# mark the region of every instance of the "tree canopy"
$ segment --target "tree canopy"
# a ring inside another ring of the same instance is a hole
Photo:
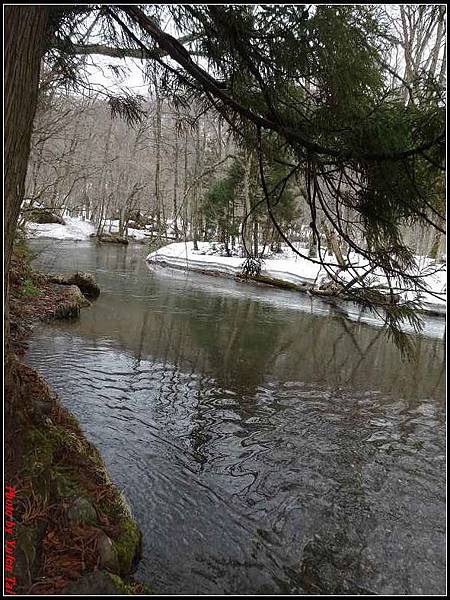
[[[81,75],[85,59],[89,54],[142,58],[148,78],[157,78],[159,87],[174,105],[189,105],[195,98],[206,110],[216,111],[226,120],[243,147],[254,149],[265,208],[280,237],[290,244],[275,209],[291,177],[301,181],[310,213],[312,233],[317,233],[319,210],[330,229],[367,261],[365,272],[355,272],[349,261],[328,261],[323,254],[319,235],[315,235],[317,253],[307,258],[321,262],[343,294],[366,306],[385,311],[392,332],[398,337],[400,320],[406,318],[419,327],[415,302],[393,303],[398,284],[420,290],[424,287],[411,249],[404,242],[400,231],[403,223],[423,222],[443,232],[442,187],[445,156],[445,112],[444,81],[436,69],[440,47],[427,62],[435,68],[411,70],[411,52],[406,52],[408,73],[405,79],[392,64],[392,36],[385,9],[376,5],[100,5],[66,6],[48,7],[50,24],[45,51],[45,63],[55,81],[81,91],[87,82]],[[131,123],[138,121],[141,113],[140,99],[125,91],[120,97],[106,90],[113,114],[121,114]],[[380,293],[367,283],[373,270],[379,270],[392,282],[389,296]],[[278,149],[275,161],[282,165],[277,182],[266,168],[274,148]],[[224,179],[208,198],[209,208],[220,197],[231,180]],[[439,11],[433,11],[434,26],[446,16]]]

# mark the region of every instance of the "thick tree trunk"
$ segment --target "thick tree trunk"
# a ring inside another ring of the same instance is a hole
[[[48,28],[48,7],[32,5],[9,5],[4,8],[4,30],[5,34],[4,49],[4,121],[5,125],[4,144],[4,275],[4,355],[5,399],[12,405],[14,401],[14,358],[10,350],[9,309],[9,274],[16,230],[21,205],[24,196],[27,167],[30,151],[32,128],[37,105],[39,82],[40,64],[44,49]]]
[[[40,67],[48,26],[48,7],[33,5],[6,5],[5,10],[4,81],[5,154],[5,222],[4,226],[5,244],[5,274],[9,272],[15,232],[21,204],[23,197],[32,130],[32,126],[37,104]]]

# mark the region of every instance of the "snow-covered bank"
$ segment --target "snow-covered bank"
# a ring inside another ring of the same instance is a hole
[[[97,227],[90,221],[75,217],[64,215],[65,224],[51,223],[40,224],[30,222],[26,223],[26,229],[28,237],[37,238],[45,238],[80,241],[90,239],[92,235],[96,233]],[[134,240],[139,241],[152,238],[152,233],[146,230],[128,228],[128,238],[132,241]],[[117,233],[119,229],[119,220],[107,220],[104,229],[105,232]]]
[[[210,274],[217,274],[232,277],[239,276],[244,258],[237,256],[221,256],[217,251],[217,245],[209,242],[198,242],[199,251],[193,250],[193,242],[182,242],[171,244],[147,255],[147,262]],[[300,257],[285,249],[282,253],[265,258],[262,267],[261,276],[287,284],[300,289],[313,285],[326,276],[324,269],[319,265]],[[421,257],[418,263],[424,275],[422,282],[428,289],[430,293],[422,293],[422,303],[424,311],[445,315],[446,309],[446,265],[442,265],[436,273],[436,266],[428,259]],[[415,299],[415,292],[408,290],[400,290],[403,299]],[[376,283],[383,285],[382,277],[378,276]]]
[[[28,236],[34,238],[48,238],[64,240],[85,240],[90,238],[91,234],[95,233],[96,229],[93,223],[77,218],[66,216],[64,216],[65,225],[56,223],[51,223],[39,224],[30,222],[26,223],[26,231]]]
[[[137,229],[129,227],[127,231],[128,231],[128,238],[130,241],[135,240],[139,241],[152,238],[152,234],[150,231],[143,229]],[[111,220],[107,219],[105,224],[104,231],[106,233],[110,232],[113,233],[119,233],[119,220]]]

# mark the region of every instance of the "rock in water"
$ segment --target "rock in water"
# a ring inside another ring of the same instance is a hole
[[[114,243],[123,244],[127,245],[129,243],[128,239],[113,233],[109,233],[107,234],[103,234],[97,238],[99,242],[105,243]]]
[[[98,297],[100,293],[100,289],[98,285],[95,280],[94,276],[90,273],[81,272],[77,272],[71,277],[70,284],[77,285],[85,296],[89,298],[94,298]]]
[[[76,285],[81,291],[84,296],[88,298],[94,298],[98,297],[100,293],[100,289],[94,277],[91,273],[81,272],[77,272],[72,274],[60,274],[49,276],[49,281],[61,285]]]
[[[75,318],[79,316],[80,308],[90,305],[90,303],[81,292],[79,288],[75,285],[68,285],[65,289],[65,300],[58,305],[55,311],[55,318]]]

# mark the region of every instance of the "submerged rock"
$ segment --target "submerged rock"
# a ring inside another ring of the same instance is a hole
[[[109,234],[103,234],[99,236],[97,236],[98,241],[102,243],[115,243],[127,245],[129,242],[127,238],[120,236],[117,234],[111,233],[107,233]]]
[[[88,298],[97,298],[100,293],[100,289],[94,277],[91,273],[83,272],[76,272],[71,274],[65,274],[63,273],[49,276],[49,281],[60,285],[77,286],[84,296]]]

